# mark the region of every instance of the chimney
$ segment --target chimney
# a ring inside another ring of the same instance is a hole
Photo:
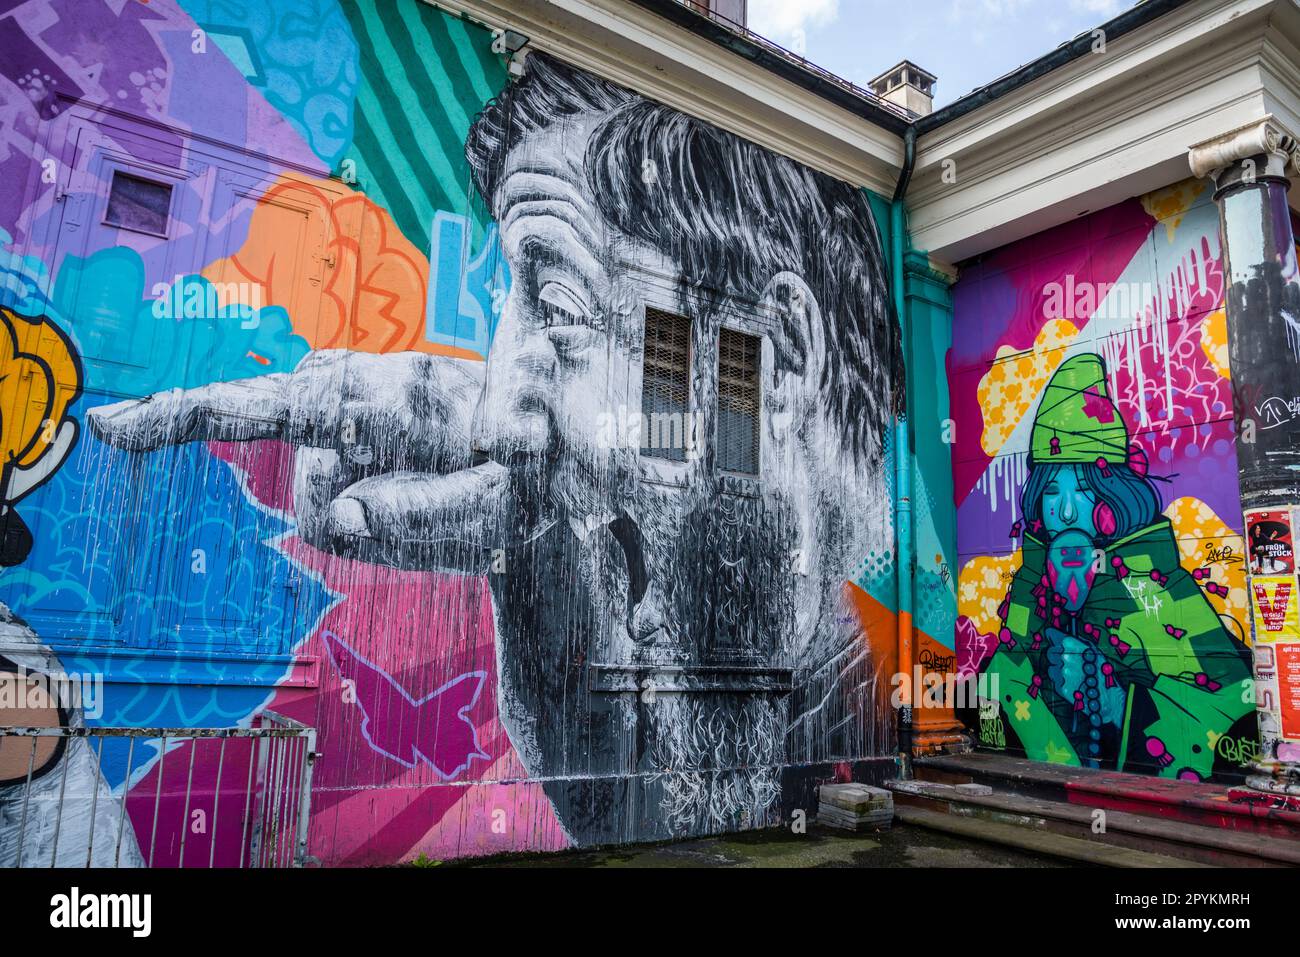
[[[720,21],[729,27],[747,29],[747,10],[748,0],[678,0],[686,6],[700,13]]]
[[[925,116],[933,111],[933,92],[937,77],[908,60],[903,60],[871,81],[870,87],[879,97],[907,109],[913,116]]]

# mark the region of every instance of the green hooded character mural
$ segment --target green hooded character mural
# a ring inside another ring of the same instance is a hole
[[[1027,477],[1021,500],[1023,561],[998,612],[1002,622],[996,650],[983,667],[990,695],[996,693],[1009,746],[1016,744],[1032,759],[1097,768],[1149,771],[1170,778],[1205,780],[1213,773],[1217,739],[1254,715],[1254,690],[1248,649],[1227,630],[1204,593],[1226,594],[1226,587],[1211,581],[1209,569],[1184,570],[1171,522],[1161,514],[1161,499],[1138,446],[1130,446],[1127,427],[1108,392],[1104,363],[1096,354],[1081,354],[1065,360],[1046,386],[1032,429]]]

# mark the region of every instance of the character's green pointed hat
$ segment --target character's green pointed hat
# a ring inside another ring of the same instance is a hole
[[[1062,464],[1095,463],[1100,457],[1112,465],[1127,461],[1129,441],[1127,429],[1119,410],[1109,396],[1104,363],[1097,354],[1081,354],[1069,358],[1061,364],[1046,386],[1035,418],[1030,441],[1031,461],[1037,464]]]

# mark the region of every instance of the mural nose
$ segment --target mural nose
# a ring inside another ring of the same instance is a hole
[[[553,429],[550,389],[554,374],[554,353],[548,349],[544,337],[531,335],[505,315],[490,357],[485,385],[474,419],[472,438],[474,452],[505,464],[538,458],[548,450]]]
[[[497,402],[489,389],[480,405],[474,423],[472,445],[476,457],[484,456],[503,465],[539,458],[548,450],[551,429],[549,410],[538,399],[525,396],[514,396],[504,402]]]

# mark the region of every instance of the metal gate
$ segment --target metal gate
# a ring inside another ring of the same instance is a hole
[[[217,728],[0,727],[0,867],[130,867],[302,867],[308,860],[308,826],[317,730],[272,712],[263,712],[256,728]],[[128,784],[118,790],[109,785],[107,774]]]

